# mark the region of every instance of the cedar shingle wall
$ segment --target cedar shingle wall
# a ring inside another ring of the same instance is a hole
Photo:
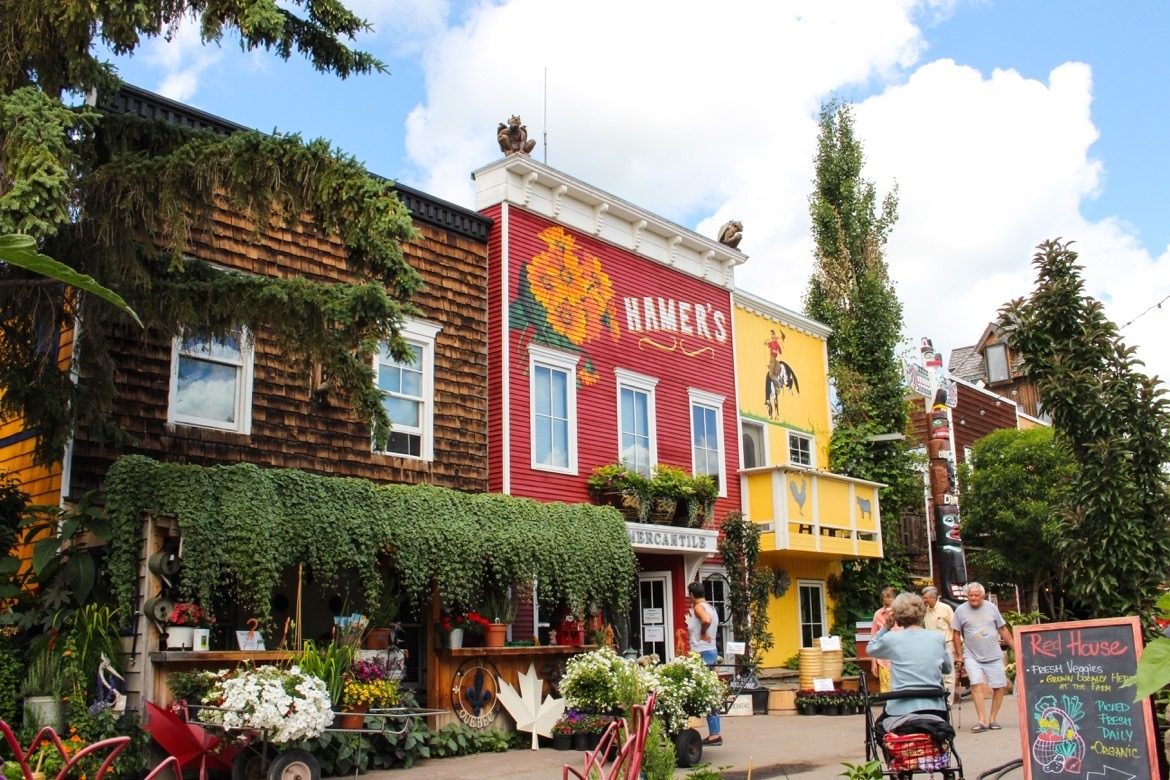
[[[347,399],[334,393],[321,400],[312,395],[309,369],[295,369],[268,332],[256,335],[251,436],[184,425],[166,427],[171,349],[170,343],[140,341],[137,333],[120,340],[119,423],[138,443],[121,449],[102,446],[78,432],[72,493],[97,487],[110,462],[123,454],[140,453],[163,460],[208,464],[243,462],[398,483],[428,482],[473,493],[487,489],[487,373],[486,244],[424,223],[415,223],[422,237],[404,248],[407,259],[426,283],[414,299],[422,319],[442,326],[435,347],[434,462],[371,453],[370,428],[353,415]],[[193,233],[191,253],[208,261],[256,274],[286,277],[302,276],[315,281],[348,280],[342,245],[335,237],[319,236],[305,220],[289,229],[269,229],[256,241],[249,223],[238,215],[219,209],[203,230]]]

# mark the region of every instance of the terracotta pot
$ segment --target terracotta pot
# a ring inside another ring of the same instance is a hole
[[[363,727],[365,717],[365,713],[368,709],[368,704],[349,706],[347,714],[339,714],[337,717],[337,723],[338,727],[348,729],[359,729]]]
[[[369,629],[365,637],[363,645],[365,649],[372,650],[384,650],[389,648],[392,632],[389,628]]]
[[[508,624],[498,623],[492,623],[486,627],[484,647],[503,647],[505,643],[508,629]]]

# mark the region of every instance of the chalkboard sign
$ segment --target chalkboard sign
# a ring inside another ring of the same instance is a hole
[[[1138,617],[1119,618],[1015,627],[1016,695],[1019,704],[1025,780],[1078,780],[1096,775],[1111,780],[1146,780],[1158,777],[1154,724],[1148,700],[1133,703],[1134,687],[1121,688],[1123,681],[1135,674],[1141,641]]]

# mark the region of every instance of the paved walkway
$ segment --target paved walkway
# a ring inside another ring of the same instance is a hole
[[[843,769],[842,762],[859,763],[864,762],[864,716],[759,716],[723,719],[724,746],[704,750],[704,760],[723,773],[724,780],[745,780],[750,765],[753,779],[786,778],[793,780],[836,780]],[[365,776],[369,780],[482,780],[501,778],[520,780],[554,780],[561,777],[561,766],[567,762],[580,767],[581,753],[540,749],[422,761],[410,769],[375,772]],[[955,746],[963,761],[965,778],[975,780],[980,773],[1020,757],[1022,748],[1018,724],[1017,699],[1008,695],[999,716],[1003,730],[972,734],[969,728],[976,723],[973,705],[966,700],[953,719],[959,732]],[[1023,780],[1019,770],[1008,775],[1008,780]],[[686,776],[686,769],[675,772],[678,779]]]

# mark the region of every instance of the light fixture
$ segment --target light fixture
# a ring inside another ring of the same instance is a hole
[[[985,410],[982,408],[980,408],[979,411],[980,416],[984,416],[985,414]]]
[[[965,417],[964,419],[960,419],[960,425],[966,425],[966,422]]]

